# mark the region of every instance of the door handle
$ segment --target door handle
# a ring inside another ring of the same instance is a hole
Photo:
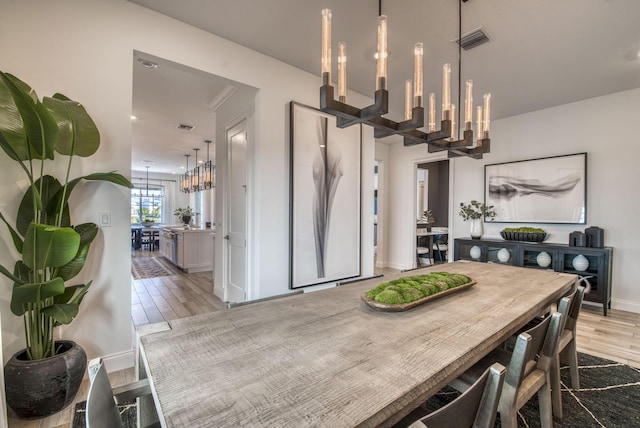
[[[228,240],[230,239],[230,236],[229,235],[225,235],[223,238],[223,239]]]

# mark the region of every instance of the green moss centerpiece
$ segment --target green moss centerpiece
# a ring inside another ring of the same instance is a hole
[[[508,240],[531,242],[543,242],[548,236],[544,229],[539,228],[527,227],[519,227],[517,228],[507,228],[503,229],[500,233],[503,239]]]
[[[441,272],[432,272],[428,274],[400,278],[381,284],[362,295],[362,300],[373,309],[385,311],[402,311],[407,310],[431,300],[465,289],[475,284],[473,280],[464,274]]]

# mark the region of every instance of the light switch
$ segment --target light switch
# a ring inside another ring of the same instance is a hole
[[[103,213],[99,213],[99,221],[98,223],[100,227],[111,227],[111,212],[101,212]]]

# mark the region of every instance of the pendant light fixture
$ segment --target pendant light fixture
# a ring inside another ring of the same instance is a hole
[[[200,190],[200,182],[201,184],[200,175],[200,167],[198,164],[198,154],[199,148],[194,148],[195,154],[195,165],[192,171],[191,176],[191,191],[196,192]]]
[[[185,173],[180,176],[180,181],[181,185],[180,187],[181,191],[185,193],[189,193],[191,189],[191,184],[190,186],[191,181],[190,177],[189,164],[188,159],[189,161],[190,154],[185,154],[186,160],[186,166]]]
[[[464,156],[479,159],[490,150],[489,128],[490,106],[490,94],[485,94],[483,111],[478,106],[478,139],[474,142],[473,133],[473,106],[472,95],[473,85],[471,81],[467,81],[466,90],[464,131],[462,139],[456,140],[455,133],[455,105],[451,103],[451,64],[444,64],[443,69],[442,117],[439,131],[435,127],[436,120],[435,93],[429,94],[429,104],[427,133],[418,129],[424,127],[423,84],[423,43],[416,43],[414,50],[414,80],[405,82],[405,121],[397,122],[381,117],[388,112],[387,67],[388,54],[387,43],[387,17],[381,13],[382,5],[379,0],[378,35],[378,45],[376,69],[376,90],[374,96],[374,104],[362,109],[346,104],[346,44],[338,43],[338,100],[335,100],[331,77],[331,10],[323,9],[321,22],[322,42],[321,70],[323,83],[320,89],[320,110],[336,116],[338,128],[343,128],[359,123],[364,123],[373,126],[375,139],[397,134],[404,137],[404,146],[427,144],[429,152],[448,151],[449,157]],[[461,37],[462,4],[463,0],[459,0],[459,34]],[[460,36],[459,40],[458,64],[460,77],[461,66]],[[460,104],[461,81],[459,76],[458,99]]]
[[[214,178],[213,172],[215,167],[212,163],[210,159],[209,154],[210,146],[212,142],[211,140],[205,140],[205,144],[207,145],[207,161],[203,164],[202,183],[202,188],[206,190],[211,188],[215,187]]]

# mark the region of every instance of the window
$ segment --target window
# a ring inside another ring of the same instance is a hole
[[[161,186],[150,186],[147,188],[140,188],[136,187],[131,190],[131,223],[140,223],[144,221],[152,221],[156,223],[162,223],[162,218],[163,202],[164,188]]]

